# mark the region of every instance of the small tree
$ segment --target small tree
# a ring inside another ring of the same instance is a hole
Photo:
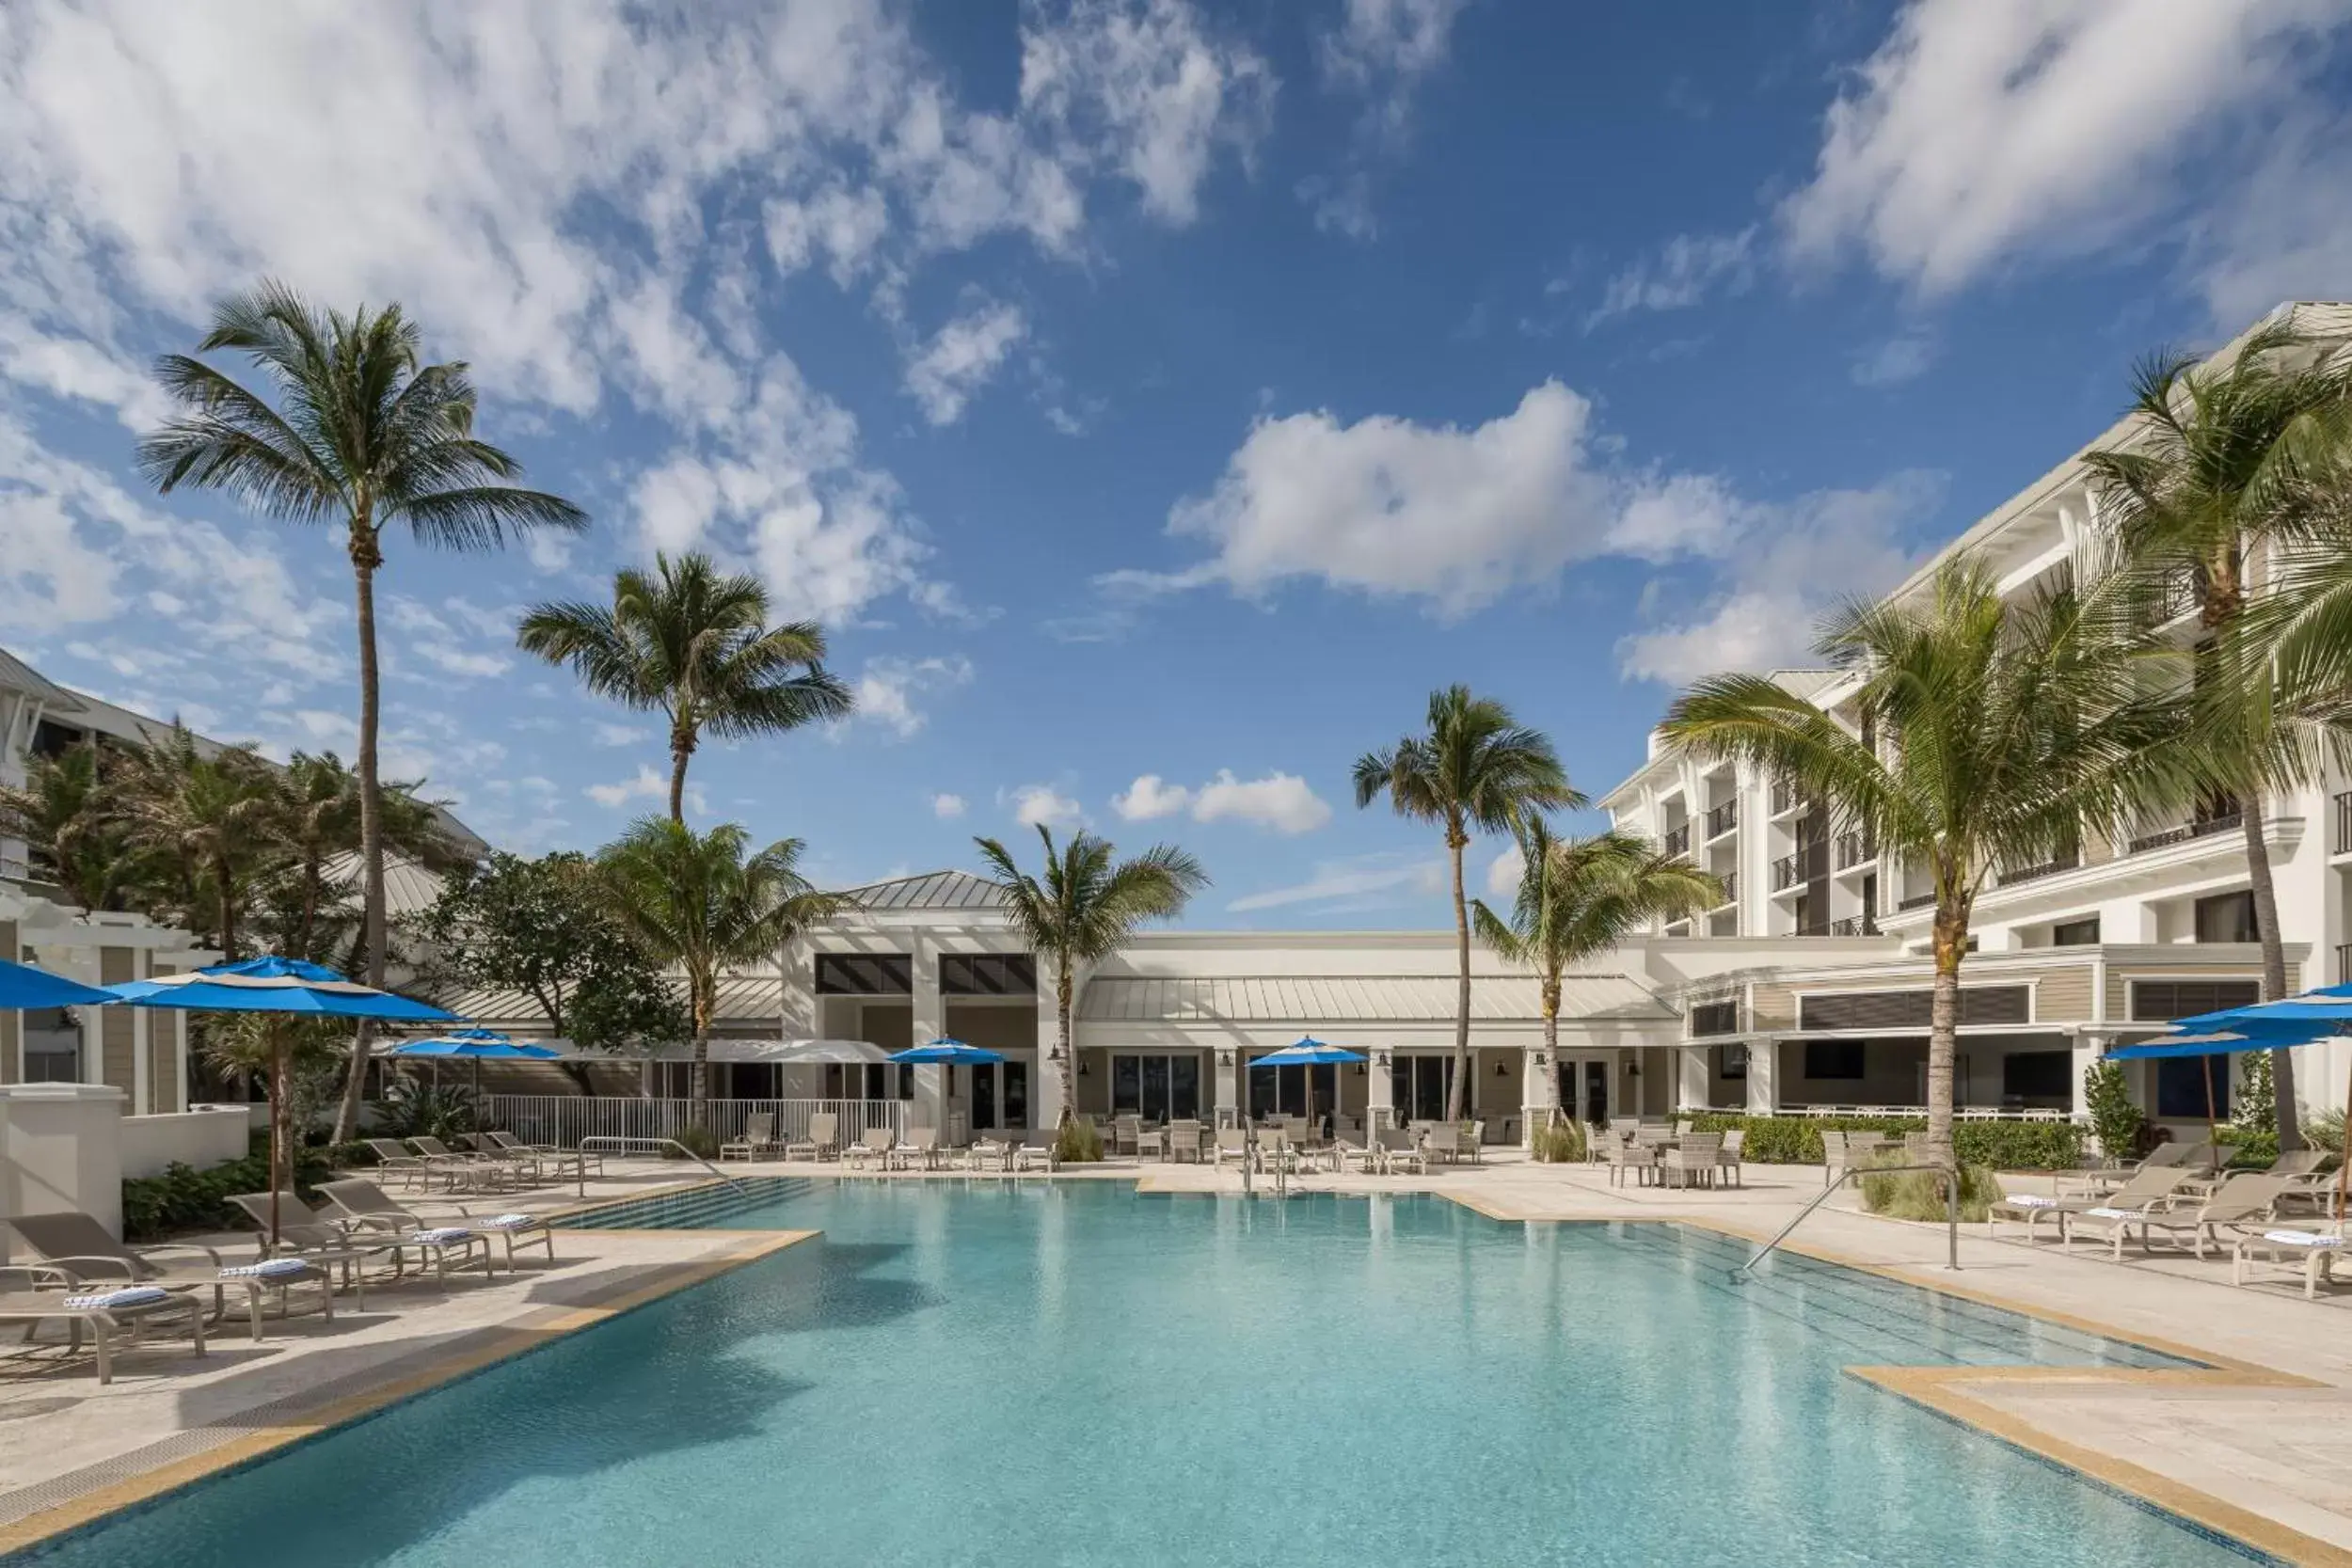
[[[292,1189],[295,1141],[302,1134],[297,1111],[307,1117],[318,1105],[302,1106],[296,1085],[317,1083],[322,1071],[332,1073],[342,1055],[351,1026],[334,1020],[268,1012],[216,1014],[204,1020],[204,1051],[215,1067],[265,1082],[270,1104],[270,1160],[272,1200],[272,1243],[277,1240],[276,1194]]]
[[[2145,1117],[2131,1096],[2125,1070],[2120,1063],[2103,1059],[2090,1067],[2085,1079],[2086,1110],[2106,1158],[2119,1162],[2132,1157],[2145,1125]]]

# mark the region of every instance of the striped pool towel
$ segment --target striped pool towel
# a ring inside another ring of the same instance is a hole
[[[107,1309],[152,1305],[170,1299],[170,1293],[163,1289],[151,1286],[131,1286],[95,1292],[66,1296],[63,1306],[74,1309]]]
[[[431,1244],[451,1244],[471,1239],[474,1233],[471,1229],[460,1227],[444,1227],[416,1231],[405,1240]]]
[[[2312,1232],[2288,1229],[2265,1231],[2263,1238],[2268,1242],[2317,1250],[2338,1249],[2344,1244],[2340,1234]]]
[[[487,1227],[501,1229],[509,1229],[531,1227],[541,1223],[537,1217],[529,1213],[513,1212],[502,1214],[478,1222]]]
[[[218,1271],[222,1279],[257,1278],[267,1280],[289,1278],[307,1274],[310,1270],[310,1264],[303,1259],[287,1258],[268,1259],[250,1264],[223,1267]]]

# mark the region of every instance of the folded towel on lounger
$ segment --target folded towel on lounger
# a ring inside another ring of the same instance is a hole
[[[476,1222],[486,1227],[501,1229],[509,1229],[529,1227],[540,1223],[536,1216],[528,1213],[511,1212]]]
[[[270,1280],[294,1277],[309,1273],[310,1265],[303,1259],[288,1258],[268,1259],[250,1264],[224,1267],[218,1272],[223,1279],[253,1278]]]
[[[2112,1219],[2120,1219],[2142,1217],[2137,1212],[2104,1206],[2091,1209],[2087,1212],[2090,1216]]]
[[[406,1239],[415,1242],[432,1244],[452,1244],[470,1239],[474,1233],[471,1229],[460,1227],[443,1227],[419,1230]]]
[[[2264,1232],[2264,1240],[2279,1243],[2315,1249],[2329,1249],[2342,1247],[2343,1242],[2341,1235],[2317,1233],[2299,1230],[2281,1229]]]
[[[67,1296],[63,1305],[72,1309],[107,1309],[152,1305],[169,1300],[169,1292],[154,1286],[131,1286],[105,1291]]]

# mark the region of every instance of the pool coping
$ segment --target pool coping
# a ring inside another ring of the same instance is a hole
[[[0,1500],[0,1563],[219,1476],[352,1426],[389,1408],[536,1351],[809,1241],[818,1230],[737,1231],[715,1229],[700,1233],[729,1243],[712,1255],[651,1265],[645,1275],[578,1302],[533,1307],[508,1321],[462,1332],[450,1342],[357,1371],[327,1385],[230,1415],[212,1426],[188,1429],[114,1457],[33,1483]],[[212,1430],[228,1433],[187,1453],[188,1444]],[[267,1413],[269,1423],[247,1428],[238,1424]],[[624,1237],[637,1232],[616,1228],[603,1233]]]

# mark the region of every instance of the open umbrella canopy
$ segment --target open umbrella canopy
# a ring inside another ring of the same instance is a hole
[[[19,1010],[115,1003],[120,999],[110,991],[91,987],[29,965],[0,959],[0,1009]]]
[[[889,1061],[903,1065],[939,1064],[944,1065],[994,1063],[1007,1060],[1002,1053],[983,1048],[975,1047],[957,1039],[942,1037],[888,1056]]]
[[[2275,1049],[2306,1042],[2283,1031],[2268,1035],[2236,1031],[2213,1031],[2198,1034],[2169,1036],[2106,1052],[2104,1059],[2118,1060],[2181,1058],[2239,1053]]]
[[[1309,1037],[1303,1038],[1252,1061],[1251,1067],[1258,1068],[1343,1063],[1362,1063],[1368,1059],[1363,1054]]]
[[[441,1037],[406,1042],[389,1051],[386,1054],[403,1057],[448,1057],[482,1060],[556,1060],[560,1053],[546,1047],[516,1041],[500,1031],[479,1028],[455,1029]]]
[[[891,1053],[882,1048],[866,1041],[844,1039],[803,1039],[785,1042],[775,1050],[762,1053],[757,1059],[780,1065],[810,1064],[820,1065],[866,1065],[885,1063],[893,1059]]]
[[[107,988],[111,1000],[139,1006],[187,1010],[288,1013],[425,1022],[458,1022],[458,1016],[426,1003],[366,987],[323,966],[274,955],[180,974],[127,982]]]
[[[2314,990],[2289,997],[2174,1020],[2172,1028],[2195,1032],[2217,1030],[2243,1031],[2249,1028],[2300,1030],[2295,1038],[2264,1042],[2287,1045],[2305,1043],[2338,1032],[2328,1025],[2352,1022],[2352,985],[2337,985]]]

